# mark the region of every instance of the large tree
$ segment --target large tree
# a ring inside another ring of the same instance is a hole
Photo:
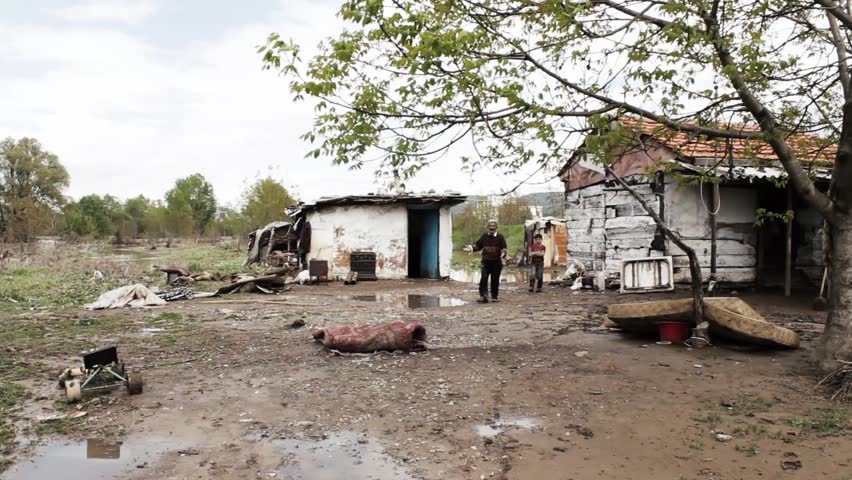
[[[214,219],[217,209],[217,205],[212,185],[200,174],[195,174],[177,180],[174,187],[166,193],[165,197],[171,232],[177,235],[194,232],[202,233],[210,222]]]
[[[281,183],[272,178],[266,177],[258,180],[247,188],[243,195],[244,204],[242,210],[243,215],[250,225],[257,229],[273,221],[280,221],[289,219],[284,210],[296,203],[287,190]]]
[[[357,165],[379,152],[383,157],[379,170],[403,178],[415,174],[428,159],[469,137],[477,154],[465,159],[469,166],[485,164],[512,172],[531,162],[562,161],[578,143],[576,133],[595,133],[589,143],[597,148],[612,141],[603,125],[609,117],[628,114],[658,122],[673,130],[706,138],[759,140],[767,142],[777,155],[797,193],[826,217],[832,234],[831,303],[820,355],[823,368],[831,370],[852,357],[852,92],[848,61],[852,20],[848,5],[829,0],[670,0],[665,2],[629,0],[346,0],[339,13],[351,28],[320,45],[320,52],[303,69],[298,61],[298,47],[273,34],[261,51],[266,66],[293,74],[291,88],[297,98],[310,97],[316,101],[317,113],[314,128],[305,137],[319,143],[312,156],[329,155],[336,163]],[[791,133],[815,133],[838,145],[830,191],[821,194],[787,140]],[[757,124],[758,130],[728,127],[736,123]]]
[[[52,213],[64,203],[63,190],[69,185],[69,176],[56,155],[46,151],[36,139],[24,137],[17,141],[9,137],[0,143],[0,232],[5,239],[15,241],[28,241],[43,228],[50,218]]]

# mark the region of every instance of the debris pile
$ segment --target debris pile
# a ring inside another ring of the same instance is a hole
[[[290,268],[281,268],[261,276],[245,273],[232,274],[227,277],[227,283],[219,288],[215,293],[219,295],[238,293],[261,293],[272,294],[284,292],[290,288],[288,285],[293,281],[286,275],[292,271]]]

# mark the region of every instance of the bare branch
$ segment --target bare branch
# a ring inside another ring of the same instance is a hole
[[[830,222],[834,221],[835,215],[833,202],[824,194],[817,189],[794,152],[785,141],[784,136],[772,114],[752,92],[748,86],[730,52],[725,46],[720,34],[716,19],[704,14],[704,21],[723,69],[733,71],[728,77],[744,105],[758,122],[761,129],[765,134],[765,140],[771,146],[781,162],[797,192]]]
[[[816,0],[816,3],[823,6],[827,11],[839,21],[848,29],[852,30],[852,18],[842,7],[830,0]]]
[[[844,42],[836,20],[834,16],[827,12],[826,13],[829,22],[832,39],[838,59],[838,64],[839,80],[844,92],[844,96],[847,100],[852,98],[852,86],[850,86],[850,77],[849,70]]]
[[[671,24],[671,22],[647,15],[643,12],[638,12],[625,7],[619,4],[619,2],[608,0],[593,0],[594,4],[604,5],[609,7],[629,16],[657,26],[663,28]]]

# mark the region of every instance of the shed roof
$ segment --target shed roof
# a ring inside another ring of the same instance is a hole
[[[311,204],[304,205],[301,210],[306,211],[316,210],[327,207],[340,206],[365,205],[382,205],[397,204],[427,206],[435,206],[454,205],[462,203],[466,200],[467,196],[454,192],[450,192],[442,194],[433,193],[421,194],[378,194],[354,195],[331,197],[323,197]]]
[[[723,158],[728,156],[728,141],[724,139],[708,139],[691,133],[674,130],[659,123],[648,120],[629,117],[620,117],[619,122],[643,135],[658,141],[675,151],[678,155],[693,158]],[[801,163],[832,164],[837,153],[837,145],[823,138],[805,134],[795,134],[787,137],[787,141]],[[777,161],[777,156],[769,144],[762,140],[730,139],[731,156],[737,159],[747,159]],[[744,132],[759,132],[759,127],[751,125],[738,125],[730,124],[727,128]]]

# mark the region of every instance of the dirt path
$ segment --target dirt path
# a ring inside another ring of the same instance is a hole
[[[803,333],[806,347],[795,351],[745,351],[713,347],[695,350],[626,337],[599,327],[608,303],[638,299],[611,294],[575,293],[555,286],[534,297],[518,287],[508,287],[500,304],[408,309],[408,294],[440,295],[474,301],[474,285],[451,282],[405,282],[298,287],[283,296],[288,304],[179,302],[157,310],[119,312],[122,320],[133,327],[112,332],[129,366],[145,366],[146,390],[134,398],[120,392],[83,402],[84,418],[64,423],[66,438],[122,440],[120,470],[88,470],[89,478],[159,479],[163,478],[540,479],[660,479],[847,478],[852,469],[849,410],[829,403],[813,393],[814,374],[807,361],[821,316],[792,306],[774,307],[771,299],[754,298],[756,310]],[[426,326],[433,349],[424,353],[336,357],[310,341],[310,328],[393,320],[419,321]],[[35,452],[34,463],[25,462],[6,473],[11,479],[28,478],[51,463],[59,443],[27,448],[22,458]],[[55,412],[59,392],[41,378],[27,382],[38,393],[28,409],[32,416]],[[165,332],[141,333],[142,325],[163,324]],[[306,328],[289,328],[296,318],[305,320]],[[49,359],[54,364],[71,363],[74,357]],[[718,442],[716,433],[731,434],[731,441]]]

